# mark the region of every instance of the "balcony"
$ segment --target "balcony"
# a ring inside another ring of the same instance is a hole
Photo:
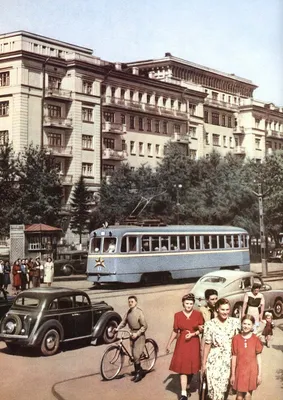
[[[72,119],[70,118],[57,117],[49,116],[44,116],[44,122],[43,120],[44,127],[52,127],[68,129],[72,129]]]
[[[172,139],[173,142],[176,142],[189,144],[190,142],[190,136],[187,134],[183,134],[175,132]]]
[[[126,128],[126,124],[122,124],[109,122],[104,122],[102,125],[102,132],[107,132],[111,133],[124,134],[127,132]]]
[[[234,154],[237,155],[244,155],[246,154],[245,147],[240,146],[236,146],[233,151]]]
[[[245,128],[242,126],[238,126],[234,128],[233,129],[233,134],[238,135],[244,135],[245,133]]]
[[[275,130],[268,129],[267,131],[266,129],[266,136],[269,137],[273,137],[275,138],[282,137],[282,134],[279,134],[281,133]]]
[[[73,175],[64,175],[60,174],[60,181],[63,186],[71,186],[73,183]],[[71,206],[67,205],[64,205],[66,206],[62,206],[62,211],[64,207],[66,208]],[[64,209],[64,211],[69,211],[66,209]]]
[[[221,101],[219,100],[206,97],[204,100],[204,103],[208,105],[209,105],[223,109],[227,108],[233,110],[238,110],[238,104],[225,102],[226,101]]]
[[[124,150],[118,151],[113,149],[107,148],[106,147],[103,151],[102,159],[105,160],[122,161],[126,159],[127,157],[127,152]]]
[[[61,100],[71,101],[72,99],[71,95],[72,93],[71,91],[67,90],[58,89],[54,88],[48,88],[48,86],[45,90],[45,98],[49,98]]]
[[[127,108],[140,110],[143,108],[143,104],[139,102],[131,100],[121,99],[123,98],[118,98],[110,96],[103,96],[102,99],[102,105],[115,105],[125,107]]]
[[[72,157],[72,146],[62,146],[50,145],[46,145],[43,147],[47,150],[54,156]]]

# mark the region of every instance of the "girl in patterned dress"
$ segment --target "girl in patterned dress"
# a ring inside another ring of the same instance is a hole
[[[242,319],[242,332],[234,337],[232,341],[232,358],[231,377],[230,382],[233,387],[233,389],[237,391],[236,400],[251,400],[252,393],[261,382],[261,354],[263,346],[260,340],[253,332],[255,322],[255,318],[250,315],[245,315]]]
[[[217,302],[215,306],[217,317],[205,323],[204,328],[204,343],[202,366],[202,373],[206,372],[208,391],[208,395],[211,400],[224,400],[226,396],[229,386],[229,382],[231,367],[231,357],[232,349],[231,345],[233,336],[239,332],[241,327],[240,320],[235,318],[229,317],[230,309],[230,304],[228,300],[224,298],[220,298]]]
[[[266,345],[269,349],[270,345],[271,337],[273,334],[273,330],[275,326],[272,320],[272,313],[268,312],[266,312],[265,315],[265,326],[263,330],[262,335],[264,336]]]

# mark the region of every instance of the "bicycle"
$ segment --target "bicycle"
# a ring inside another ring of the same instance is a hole
[[[106,349],[101,359],[100,372],[103,379],[108,381],[113,379],[118,376],[123,366],[126,355],[129,359],[129,365],[131,365],[134,361],[133,357],[124,345],[123,341],[130,339],[131,333],[127,330],[118,330],[123,333],[117,344],[111,345]],[[146,372],[150,372],[153,368],[156,362],[158,350],[158,345],[153,339],[147,338],[145,342],[145,346],[142,354],[140,360],[141,365],[142,369]],[[126,332],[127,336],[124,335]]]

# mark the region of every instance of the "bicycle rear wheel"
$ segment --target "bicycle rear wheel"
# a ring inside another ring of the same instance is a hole
[[[140,359],[141,363],[141,366],[144,371],[148,372],[152,370],[156,362],[158,350],[158,346],[156,342],[152,339],[146,339],[145,343],[145,347]]]
[[[109,347],[108,347],[104,353],[101,362],[100,369],[101,375],[104,380],[111,380],[115,378],[119,374],[121,370],[123,365],[124,357],[119,346],[114,345]]]

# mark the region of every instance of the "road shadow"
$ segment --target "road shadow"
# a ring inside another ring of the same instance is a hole
[[[276,375],[275,377],[277,381],[278,379],[281,383],[281,388],[283,388],[283,369],[278,369],[280,370],[276,370]]]
[[[179,398],[181,390],[180,385],[180,375],[178,374],[169,374],[165,380],[162,382],[167,385],[165,386],[165,390],[169,391],[175,394]],[[190,386],[189,392],[194,393],[198,391],[200,383],[200,378],[199,374],[194,374],[191,381]]]
[[[282,352],[283,352],[283,345],[272,345],[272,348],[276,350],[278,350]]]

